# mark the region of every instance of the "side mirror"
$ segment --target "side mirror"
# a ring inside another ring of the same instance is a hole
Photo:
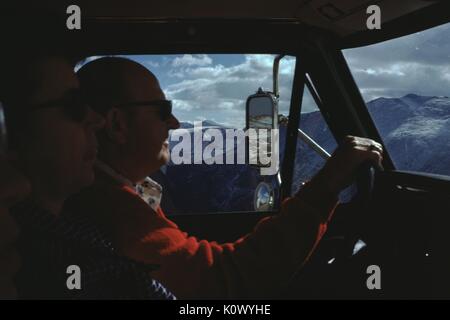
[[[256,94],[249,96],[246,103],[246,128],[249,135],[246,147],[247,149],[248,163],[258,167],[270,167],[272,164],[266,160],[271,157],[273,152],[272,147],[275,142],[278,147],[278,141],[272,141],[274,129],[278,129],[278,98],[272,93],[263,91],[260,87]],[[257,137],[256,141],[252,141],[251,132],[257,133]],[[264,154],[266,159],[264,159],[260,156]],[[278,134],[276,134],[276,138],[278,138]]]
[[[272,187],[268,184],[264,182],[261,182],[257,187],[255,191],[254,198],[254,209],[257,211],[268,211],[273,210],[274,206],[274,191]]]

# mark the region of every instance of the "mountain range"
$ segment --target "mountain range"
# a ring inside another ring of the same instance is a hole
[[[367,103],[369,112],[397,169],[450,175],[450,101],[449,97],[424,96],[409,94],[400,98],[379,98]],[[174,214],[237,211],[253,210],[254,189],[262,181],[267,182],[277,189],[278,185],[274,176],[259,176],[259,169],[246,165],[174,165],[170,163],[163,170],[165,174],[158,173],[154,178],[163,184],[165,188],[162,205],[165,212]],[[303,142],[299,140],[297,146],[293,182],[293,191],[297,189],[301,182],[308,180],[326,163],[319,155]],[[336,142],[323,119],[319,111],[301,114],[300,128],[331,154],[336,147]],[[213,127],[220,130],[224,133],[227,128],[213,121],[203,121],[203,131]],[[280,159],[284,157],[284,143],[286,135],[286,126],[280,126]],[[192,123],[181,123],[181,128],[188,129],[192,136]],[[237,150],[235,146],[226,146],[226,150]],[[170,149],[178,142],[170,142]],[[211,142],[203,142],[203,148]]]

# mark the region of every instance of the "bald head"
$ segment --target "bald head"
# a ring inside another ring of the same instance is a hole
[[[101,113],[104,114],[111,108],[117,105],[136,101],[145,101],[156,100],[165,98],[158,81],[154,74],[140,64],[129,59],[117,57],[105,57],[90,62],[85,65],[77,72],[81,86],[85,93],[92,108]]]
[[[78,73],[81,89],[86,93],[88,102],[95,110],[104,115],[105,124],[102,130],[97,133],[99,144],[98,155],[100,159],[134,183],[141,180],[151,173],[156,171],[169,160],[169,153],[168,142],[169,130],[179,128],[179,121],[172,115],[168,117],[164,116],[161,108],[169,108],[168,105],[157,104],[155,100],[166,100],[164,95],[155,76],[148,70],[138,63],[124,58],[108,57],[92,61],[81,68]],[[128,103],[128,107],[121,105]]]

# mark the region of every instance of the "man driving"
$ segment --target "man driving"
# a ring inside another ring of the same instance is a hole
[[[335,208],[340,191],[353,182],[356,169],[367,161],[379,165],[382,159],[382,146],[369,138],[347,137],[319,173],[294,196],[284,200],[278,215],[263,219],[257,224],[252,232],[231,243],[221,244],[195,238],[180,230],[176,224],[166,217],[158,203],[149,205],[136,193],[136,186],[150,174],[156,171],[169,160],[168,135],[170,130],[179,128],[179,122],[172,113],[171,107],[155,76],[142,65],[124,58],[106,57],[87,63],[78,72],[81,86],[91,106],[105,117],[105,127],[98,132],[99,144],[99,158],[95,184],[69,200],[69,207],[75,212],[87,212],[112,235],[113,241],[122,254],[141,262],[160,265],[152,275],[164,284],[180,298],[252,298],[273,297],[299,268],[306,262],[326,230],[326,226]],[[160,186],[153,182],[154,192],[161,192]]]

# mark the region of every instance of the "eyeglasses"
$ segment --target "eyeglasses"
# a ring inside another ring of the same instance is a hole
[[[167,121],[172,115],[172,101],[170,100],[151,100],[149,101],[140,101],[132,102],[121,104],[116,106],[117,108],[136,107],[142,106],[149,107],[157,107],[158,112],[160,117],[162,121]]]
[[[89,106],[80,89],[71,89],[66,92],[63,97],[33,106],[30,106],[29,111],[50,108],[62,108],[63,112],[71,119],[77,122],[83,122],[87,117],[89,110]]]

